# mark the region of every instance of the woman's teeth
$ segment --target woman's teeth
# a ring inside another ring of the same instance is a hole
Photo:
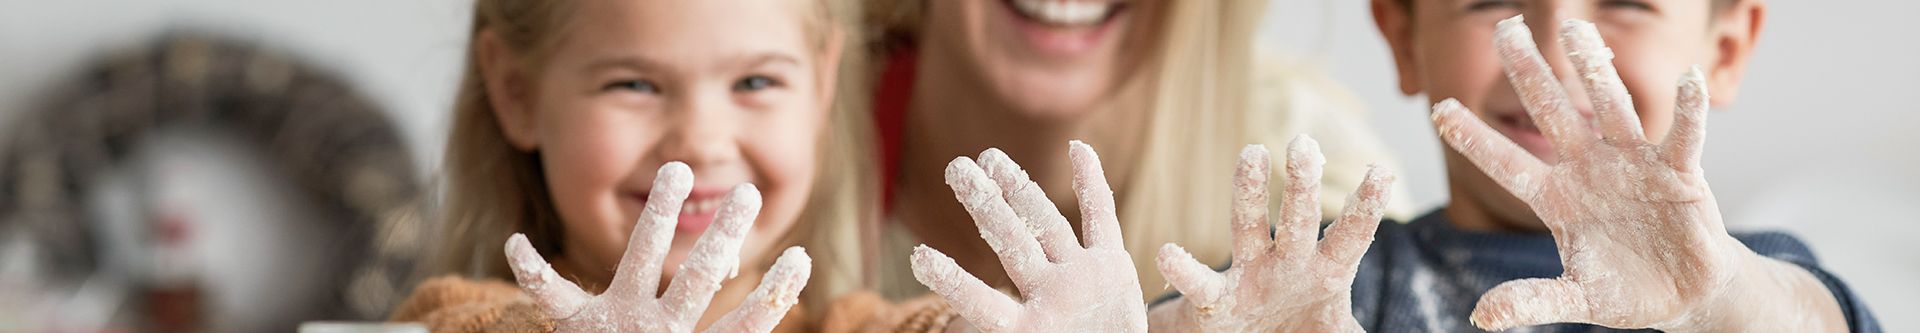
[[[711,212],[717,209],[723,203],[721,198],[716,197],[707,199],[689,199],[684,202],[680,213],[684,215],[698,214],[707,212]]]
[[[1114,2],[1101,1],[1045,0],[1012,0],[1015,9],[1023,15],[1047,24],[1069,26],[1090,25],[1102,21],[1118,4]]]

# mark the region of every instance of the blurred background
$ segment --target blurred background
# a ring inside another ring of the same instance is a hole
[[[71,0],[0,2],[0,126],[11,141],[0,145],[0,210],[16,214],[0,225],[0,331],[116,331],[131,323],[177,331],[285,331],[305,320],[377,318],[417,253],[421,198],[440,156],[471,13],[466,1]],[[1892,331],[1919,328],[1920,301],[1920,248],[1911,238],[1920,232],[1909,205],[1920,198],[1920,110],[1908,95],[1920,90],[1920,29],[1907,24],[1920,2],[1884,0],[1774,1],[1740,100],[1713,113],[1705,164],[1725,216],[1733,229],[1788,229],[1804,238],[1833,272],[1846,279]],[[1402,159],[1401,177],[1422,209],[1447,202],[1439,148],[1427,119],[1426,97],[1399,95],[1390,59],[1362,0],[1272,0],[1261,44],[1320,66],[1364,99],[1376,129]]]

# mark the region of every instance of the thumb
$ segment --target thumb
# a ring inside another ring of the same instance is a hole
[[[1226,293],[1225,279],[1222,274],[1196,260],[1190,253],[1179,246],[1168,242],[1160,250],[1156,265],[1169,284],[1185,296],[1189,304],[1202,308],[1211,307]],[[1237,264],[1246,265],[1245,261]]]
[[[810,278],[812,263],[811,258],[803,248],[797,246],[786,249],[762,279],[761,283],[752,291],[744,302],[714,323],[706,332],[769,332],[776,327],[798,301],[798,296]]]
[[[1535,279],[1509,281],[1498,285],[1481,297],[1471,316],[1471,322],[1477,327],[1487,330],[1502,330],[1515,327],[1565,322],[1590,322],[1591,310],[1585,296],[1585,291],[1570,281],[1558,279]]]
[[[516,233],[510,237],[506,244],[506,256],[518,283],[552,319],[567,318],[579,310],[591,296],[574,284],[558,275],[530,244],[524,235]]]

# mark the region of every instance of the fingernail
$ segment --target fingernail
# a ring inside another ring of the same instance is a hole
[[[1531,33],[1525,24],[1524,15],[1517,15],[1502,20],[1496,24],[1496,43],[1504,43],[1508,42],[1521,43],[1533,43],[1531,39]]]

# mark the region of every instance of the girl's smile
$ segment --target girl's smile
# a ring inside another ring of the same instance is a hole
[[[735,185],[697,185],[693,187],[688,196],[681,206],[676,227],[676,235],[698,235],[704,232],[713,221],[727,194]],[[645,207],[650,189],[626,192],[624,197],[631,208],[637,211]]]

